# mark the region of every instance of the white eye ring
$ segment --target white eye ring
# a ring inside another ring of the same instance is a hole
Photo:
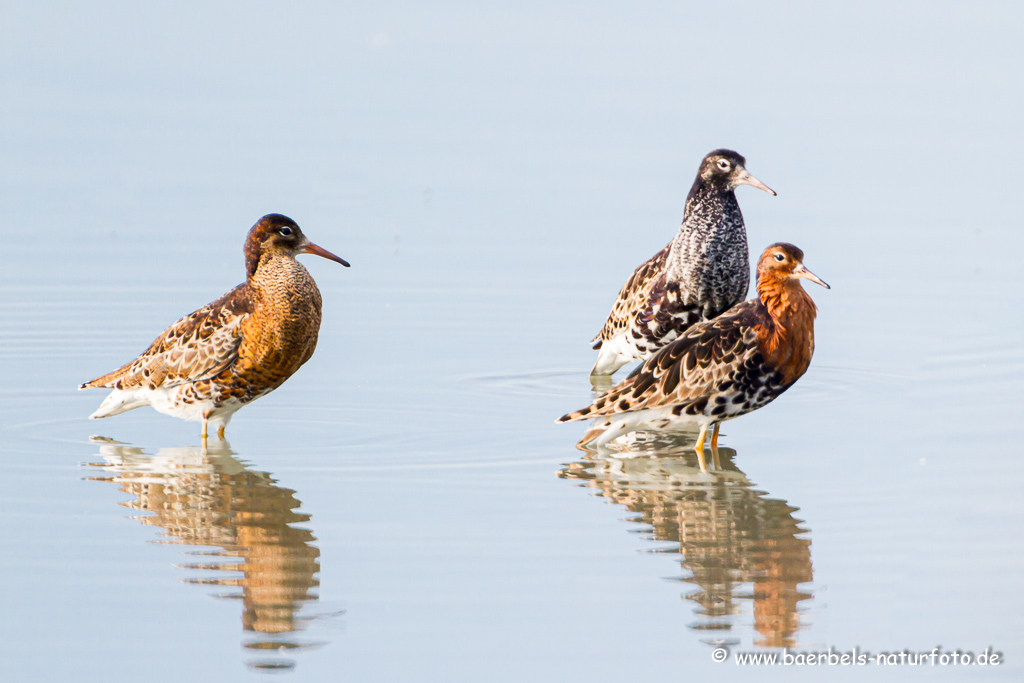
[[[286,226],[281,228],[280,228],[278,232],[283,236],[289,236],[292,234],[292,230],[290,227]]]
[[[718,164],[719,168],[726,171],[730,169],[730,162],[725,159],[719,159]]]
[[[782,253],[776,253],[775,256],[776,261],[781,262],[785,260],[785,255]]]

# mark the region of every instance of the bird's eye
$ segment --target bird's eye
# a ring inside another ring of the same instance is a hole
[[[718,160],[718,167],[727,172],[730,168],[730,161],[723,159]]]
[[[785,255],[782,253],[776,253],[775,256],[776,261],[781,262],[785,260]]]
[[[293,231],[290,227],[285,226],[279,229],[279,234],[286,237],[292,235]]]

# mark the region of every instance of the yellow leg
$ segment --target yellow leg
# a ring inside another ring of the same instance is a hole
[[[704,453],[704,443],[708,426],[706,424],[701,426],[700,432],[695,446],[695,450],[698,458],[700,469],[703,473],[707,471],[706,463]]]
[[[715,423],[711,442],[711,446],[714,466],[716,470],[722,470],[717,443],[719,432],[719,423]]]
[[[205,446],[208,436],[208,425],[207,420],[204,416],[202,423],[202,431],[201,436],[203,442]]]
[[[224,441],[225,439],[225,426],[227,425],[221,425],[221,426],[218,430],[218,436],[219,440]]]

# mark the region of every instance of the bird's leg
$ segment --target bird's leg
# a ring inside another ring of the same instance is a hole
[[[708,427],[707,423],[701,426],[700,431],[695,447],[694,446],[698,458],[700,469],[703,473],[707,471],[706,463],[704,453],[704,443]]]
[[[227,426],[222,424],[218,430],[218,436],[219,440],[224,441],[225,439],[225,427]]]
[[[208,415],[204,415],[202,421],[202,429],[201,436],[204,448],[206,445],[208,434]]]
[[[722,470],[717,443],[719,432],[719,427],[720,423],[715,423],[711,442],[711,446],[714,466],[716,470]]]

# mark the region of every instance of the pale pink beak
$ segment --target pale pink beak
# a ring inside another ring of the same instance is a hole
[[[747,184],[762,190],[776,197],[777,193],[766,185],[750,174],[745,168],[741,168],[736,181],[736,185]]]
[[[349,263],[341,258],[313,243],[307,241],[299,250],[299,253],[307,253],[317,255],[330,260],[337,262],[346,267],[350,267]]]
[[[801,263],[794,268],[792,276],[795,278],[805,279],[809,280],[830,290],[830,286],[809,270]]]

